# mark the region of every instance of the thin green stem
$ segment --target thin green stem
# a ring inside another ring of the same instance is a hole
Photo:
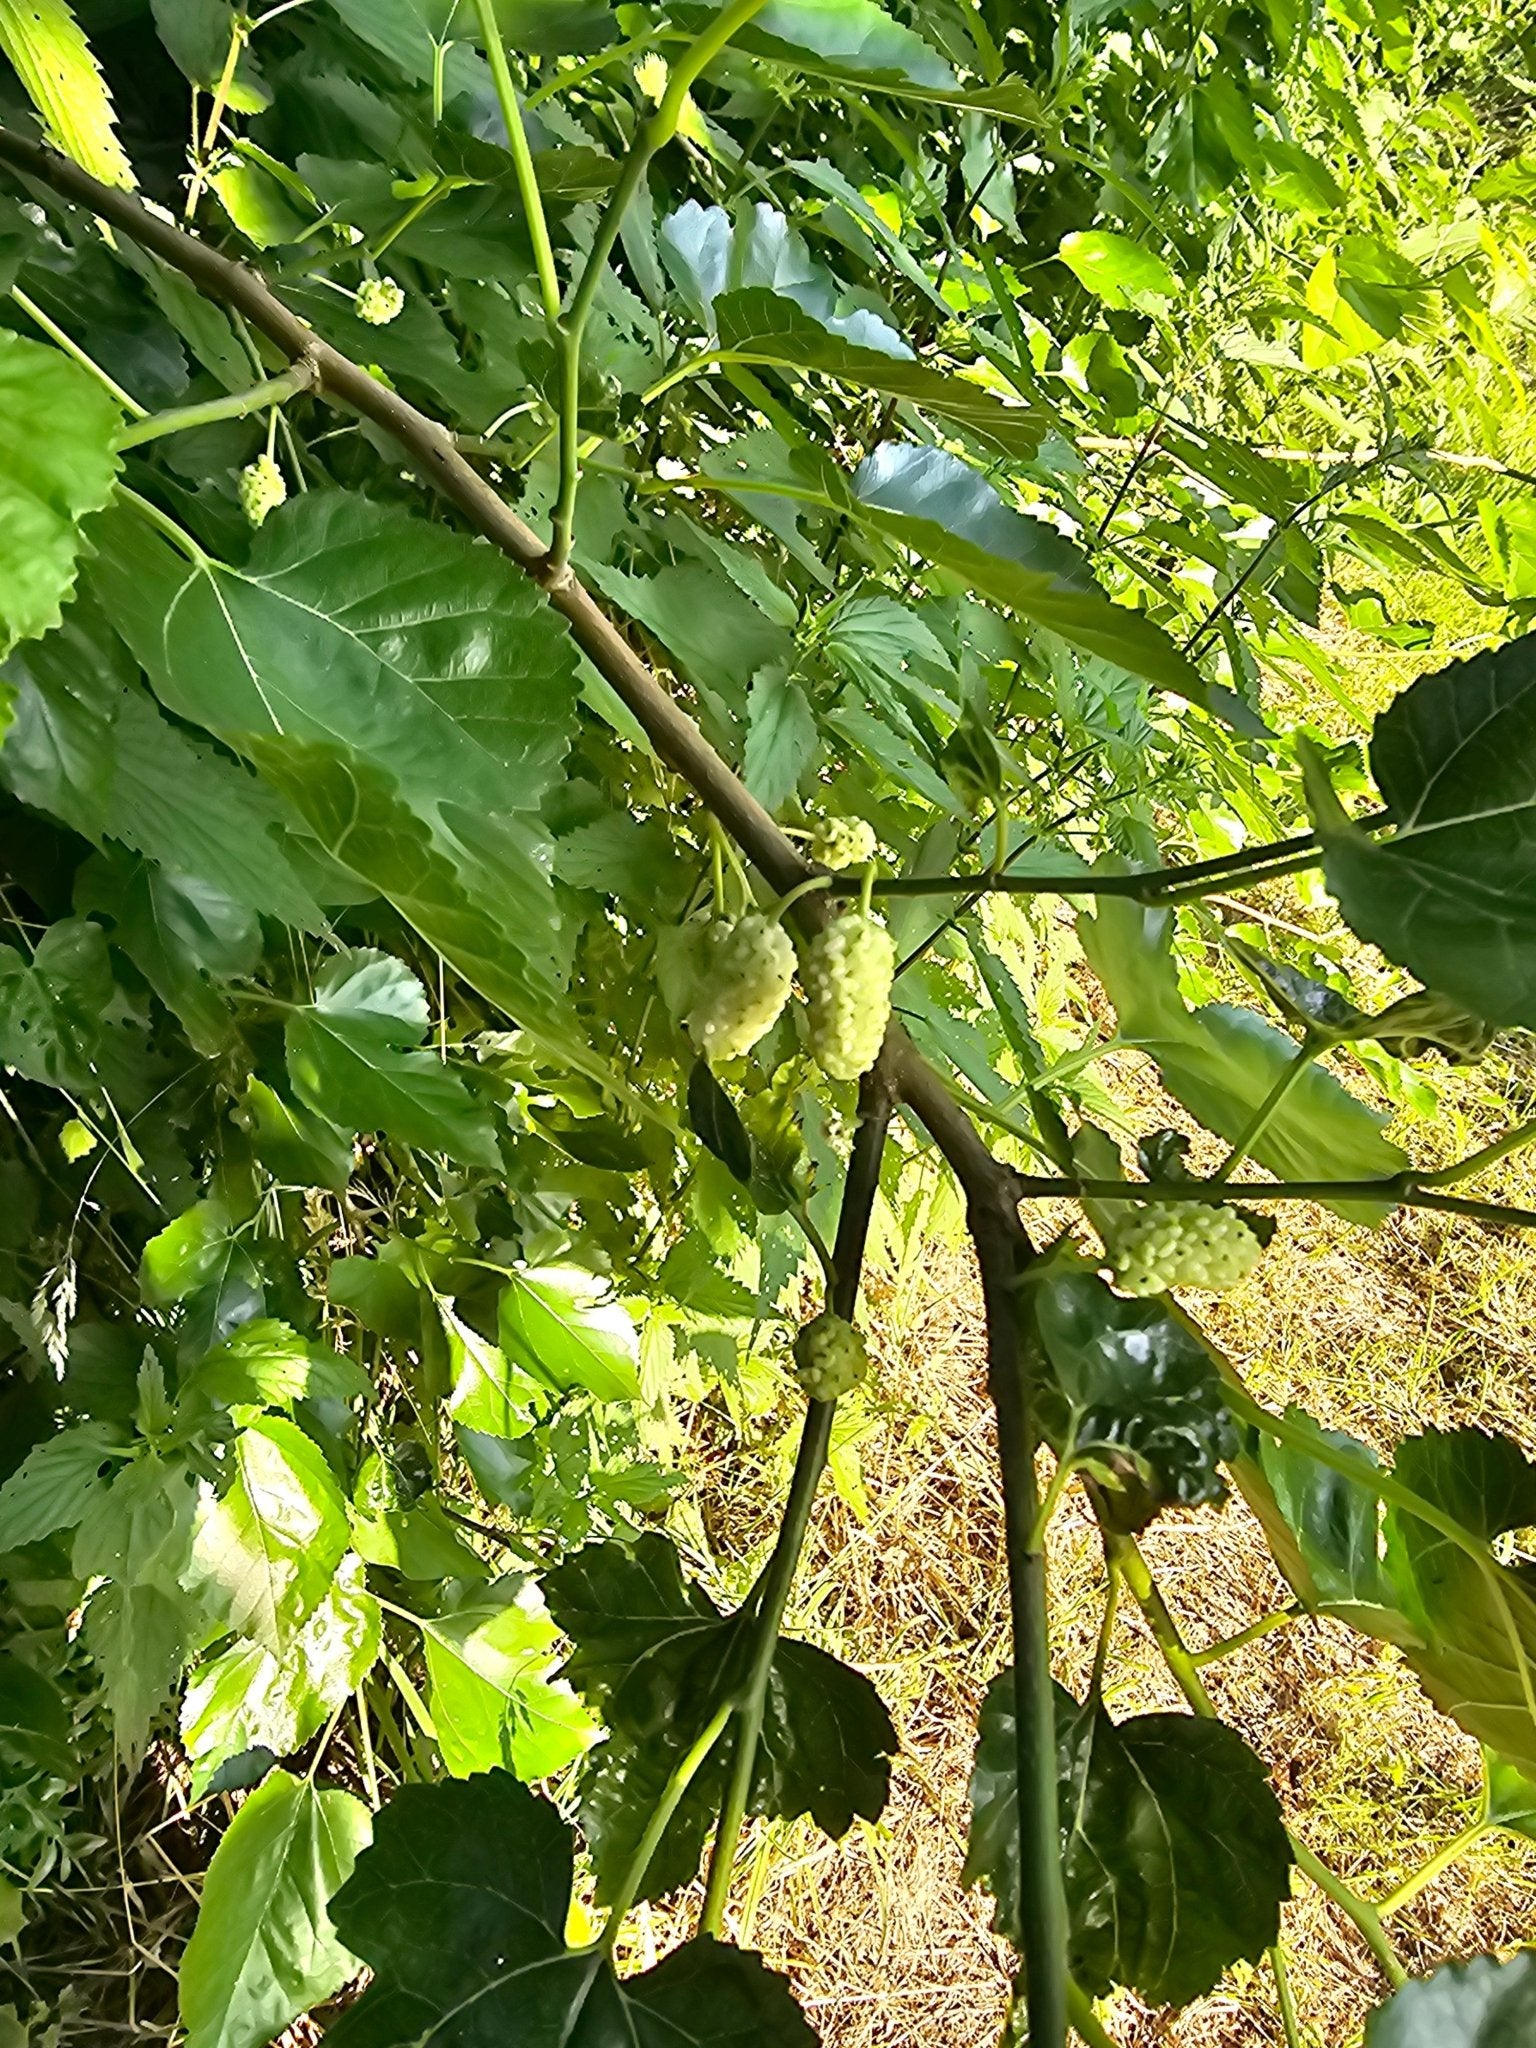
[[[367,244],[358,253],[365,261],[376,261],[432,206],[457,187],[459,180],[440,178],[424,192],[418,195],[393,222],[381,231],[375,240]]]
[[[1101,1620],[1089,1682],[1089,1699],[1096,1702],[1102,1697],[1103,1684],[1119,1606],[1121,1574],[1114,1561],[1107,1559],[1107,1582],[1104,1608]]]
[[[1384,1918],[1406,1905],[1490,1831],[1491,1823],[1480,1817],[1466,1826],[1376,1904],[1377,1914]]]
[[[1324,1048],[1323,1043],[1309,1038],[1299,1048],[1280,1073],[1212,1177],[1218,1183],[1227,1181],[1238,1166],[1245,1161],[1293,1090],[1297,1086]]]
[[[132,509],[199,568],[207,568],[212,560],[191,536],[173,519],[150,501],[128,487],[120,484],[117,491],[118,498]]]
[[[1303,2041],[1283,1949],[1277,1942],[1268,1952],[1268,1958],[1275,1981],[1277,2001],[1287,2048],[1304,2048]]]
[[[172,434],[229,419],[244,417],[270,407],[275,407],[312,386],[313,378],[308,366],[300,365],[250,389],[152,415],[123,430],[116,443],[120,449],[131,448]]]
[[[877,893],[901,896],[960,893],[972,891],[1101,895],[1124,895],[1149,901],[1177,900],[1180,895],[1204,893],[1193,885],[1214,881],[1222,888],[1233,887],[1237,878],[1256,881],[1319,864],[1321,856],[1313,833],[1267,843],[1203,861],[1121,874],[1010,873],[996,876],[985,870],[972,874],[886,877],[877,886]],[[1386,814],[1375,814],[1357,821],[1363,829],[1387,822]]]
[[[1454,1185],[1477,1174],[1536,1141],[1536,1119],[1517,1126],[1501,1138],[1490,1143],[1450,1167],[1414,1176],[1420,1188],[1438,1188]]]
[[[836,1404],[812,1401],[809,1405],[782,1523],[774,1551],[755,1591],[756,1607],[751,1667],[740,1701],[740,1719],[731,1776],[709,1869],[700,1931],[719,1935],[752,1782],[769,1680],[783,1614],[804,1541],[816,1488],[827,1461]],[[834,1314],[851,1321],[857,1305],[867,1238],[894,1101],[887,1057],[884,1052],[859,1085],[859,1119],[849,1157],[834,1249],[827,1265],[829,1307]]]
[[[1355,1892],[1311,1851],[1295,1834],[1290,1833],[1290,1843],[1297,1866],[1351,1921],[1366,1942],[1388,1982],[1395,1991],[1408,1981],[1408,1975],[1380,1921],[1378,1912]]]
[[[799,883],[769,906],[763,914],[773,922],[781,921],[787,911],[803,897],[827,888],[831,880],[831,876],[818,874],[810,877]]]
[[[39,306],[19,287],[13,285],[9,291],[10,298],[60,349],[95,378],[116,400],[133,419],[142,420],[148,416],[148,410],[123,389],[114,379]]]
[[[1046,1557],[1036,1537],[1040,1512],[1034,1461],[1040,1437],[1035,1405],[1035,1375],[1040,1366],[1021,1309],[1021,1288],[1033,1250],[1019,1220],[1017,1198],[1009,1179],[989,1173],[986,1184],[967,1186],[967,1221],[980,1268],[986,1324],[988,1390],[996,1413],[1015,1676],[1015,1722],[1024,2000],[1031,2048],[1061,2048],[1066,2038],[1069,1997],[1067,1912],[1062,1871],[1054,1694],[1051,1674]]]
[[[561,292],[543,204],[502,36],[497,25],[493,0],[475,0],[482,36],[513,160],[517,184],[531,238],[544,313],[552,331],[558,328],[561,308]]]
[[[1117,2048],[1117,2044],[1099,2020],[1093,2009],[1092,2001],[1075,1981],[1069,1980],[1067,1986],[1067,2011],[1071,2025],[1087,2048]]]
[[[1307,1610],[1298,1603],[1266,1615],[1250,1625],[1191,1654],[1193,1664],[1200,1668],[1222,1660],[1253,1643],[1303,1617]]]
[[[1030,1532],[1030,1550],[1042,1551],[1051,1522],[1075,1470],[1072,1460],[1063,1457],[1058,1459],[1056,1467],[1040,1505]]]
[[[1228,1182],[1198,1181],[1128,1181],[1094,1177],[1019,1175],[1019,1192],[1025,1197],[1062,1196],[1108,1201],[1129,1199],[1224,1204],[1236,1193],[1245,1201],[1377,1202],[1433,1210],[1509,1227],[1536,1230],[1536,1211],[1445,1194],[1423,1186],[1418,1175],[1412,1172],[1382,1179]],[[966,1109],[991,1121],[998,1121],[967,1095],[963,1097]]]
[[[732,1769],[709,1870],[699,1932],[720,1936],[738,1844],[748,1802],[764,1716],[767,1688],[783,1615],[805,1537],[815,1493],[828,1456],[835,1402],[812,1402],[808,1412],[778,1540],[762,1582],[754,1626],[752,1659],[741,1699]]]
[[[548,572],[556,577],[566,570],[571,552],[575,504],[580,477],[578,410],[582,335],[626,215],[654,155],[675,137],[694,81],[762,7],[767,0],[735,0],[672,62],[668,84],[655,113],[638,128],[599,226],[561,328],[562,361],[561,404],[560,486],[553,520]],[[490,13],[490,0],[477,0],[483,14]]]
[[[208,162],[217,143],[239,61],[250,28],[238,12],[231,22],[230,38],[220,76],[214,89],[208,120],[199,146],[194,124],[194,143],[196,160],[184,207],[183,219],[191,222],[206,182]]]
[[[733,1710],[730,1701],[722,1705],[690,1749],[675,1767],[644,1832],[615,1897],[603,1937],[604,1952],[611,1955],[624,1920],[634,1902],[660,1841],[685,1793],[722,1734]]]
[[[1160,1653],[1194,1713],[1201,1718],[1219,1719],[1195,1658],[1188,1649],[1135,1538],[1104,1531],[1105,1551],[1119,1566],[1148,1623]],[[1406,1981],[1406,1973],[1381,1923],[1377,1911],[1316,1857],[1294,1833],[1288,1833],[1296,1865],[1347,1915],[1371,1949],[1389,1983],[1396,1988]]]

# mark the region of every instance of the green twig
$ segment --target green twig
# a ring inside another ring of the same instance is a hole
[[[580,473],[578,416],[582,335],[627,212],[654,155],[676,136],[694,81],[762,7],[767,0],[734,0],[672,63],[667,86],[655,113],[638,128],[600,223],[562,327],[560,483],[546,574],[558,579],[569,564],[576,497]],[[476,0],[483,13],[490,13],[490,0]]]
[[[1212,1181],[1129,1181],[1094,1177],[1019,1175],[1019,1192],[1026,1197],[1061,1196],[1099,1200],[1151,1200],[1222,1205],[1237,1195],[1244,1201],[1374,1202],[1427,1209],[1515,1228],[1536,1229],[1536,1211],[1446,1194],[1424,1186],[1418,1174],[1411,1172],[1377,1179],[1228,1182]],[[966,1109],[980,1116],[987,1113],[967,1095],[964,1099]]]
[[[836,1402],[812,1402],[809,1406],[778,1540],[756,1591],[752,1661],[740,1699],[740,1714],[731,1774],[709,1870],[699,1930],[717,1936],[720,1931],[753,1777],[768,1687],[783,1614],[803,1544],[816,1488],[827,1461]],[[830,1267],[829,1305],[833,1313],[851,1321],[857,1304],[866,1241],[894,1100],[887,1062],[884,1055],[860,1083],[860,1117],[851,1151]]]
[[[1287,2048],[1304,2048],[1283,1949],[1278,1942],[1267,1952],[1275,1982],[1277,2001]]]
[[[1191,1654],[1193,1665],[1201,1667],[1220,1661],[1305,1615],[1307,1611],[1299,1602],[1264,1616],[1250,1625]]]
[[[1325,1048],[1322,1042],[1308,1037],[1284,1067],[1212,1177],[1216,1183],[1227,1181],[1238,1166],[1244,1163],[1290,1094]]]
[[[9,291],[10,298],[59,348],[97,380],[116,400],[133,419],[142,420],[148,416],[148,410],[123,389],[95,360],[19,287],[13,285]]]
[[[1484,1818],[1478,1818],[1466,1826],[1451,1840],[1445,1844],[1375,1905],[1378,1915],[1385,1917],[1401,1909],[1478,1842],[1490,1829],[1492,1824]]]
[[[559,329],[561,292],[541,196],[502,36],[497,25],[493,0],[475,0],[481,32],[503,120],[534,253],[544,313],[552,331]]]
[[[651,1817],[615,1897],[603,1937],[603,1951],[611,1955],[625,1918],[634,1902],[660,1841],[685,1793],[722,1734],[733,1710],[730,1701],[721,1706],[688,1752],[676,1766]]]
[[[1072,2026],[1088,2048],[1118,2048],[1116,2044],[1094,2012],[1092,2002],[1084,1991],[1070,1978],[1067,1985],[1067,2012]]]
[[[280,406],[289,398],[312,387],[314,374],[303,363],[248,390],[147,416],[118,434],[117,444],[120,449],[131,448],[172,434],[229,419],[244,417],[269,407]]]
[[[1034,1463],[1039,1437],[1032,1382],[1036,1364],[1021,1310],[1021,1284],[1032,1251],[1018,1218],[1016,1195],[1000,1175],[989,1188],[967,1188],[967,1221],[979,1262],[985,1311],[989,1391],[996,1411],[1015,1674],[1021,1932],[1029,2038],[1036,2048],[1060,2048],[1065,2041],[1069,1998],[1067,1915],[1061,1863],[1055,1712],[1049,1653],[1049,1620],[1045,1554],[1036,1536],[1040,1515]]]

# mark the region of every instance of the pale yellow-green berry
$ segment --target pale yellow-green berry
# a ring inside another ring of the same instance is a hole
[[[865,865],[873,859],[877,842],[873,828],[861,818],[827,817],[817,821],[811,833],[810,850],[813,859],[835,873]]]
[[[795,965],[793,942],[776,922],[755,913],[735,923],[715,925],[710,941],[700,949],[701,979],[699,992],[686,1022],[698,1051],[712,1064],[728,1060],[748,1051],[773,1025],[786,1003]]]
[[[811,1052],[824,1073],[833,1079],[852,1080],[869,1070],[878,1055],[889,1020],[895,957],[893,942],[884,925],[857,910],[834,919],[815,936],[807,947],[802,976],[806,992]]]
[[[239,494],[242,510],[251,525],[259,528],[270,513],[286,501],[287,487],[282,471],[270,455],[263,453],[240,471]]]
[[[358,318],[369,324],[377,326],[387,325],[398,317],[405,304],[404,289],[393,278],[369,278],[361,284],[356,292],[355,309]]]
[[[1234,1209],[1189,1203],[1151,1202],[1144,1205],[1116,1231],[1108,1247],[1115,1282],[1122,1292],[1135,1296],[1153,1295],[1178,1286],[1224,1291],[1237,1285],[1251,1270],[1263,1250],[1257,1235]]]
[[[869,1363],[864,1337],[852,1323],[826,1311],[800,1329],[793,1346],[796,1376],[804,1392],[813,1400],[833,1401],[847,1393],[865,1377]]]

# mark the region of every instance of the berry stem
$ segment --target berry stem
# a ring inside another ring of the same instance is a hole
[[[805,896],[829,887],[833,879],[830,875],[818,874],[807,878],[785,893],[769,906],[763,914],[772,922],[781,922],[791,907]]]

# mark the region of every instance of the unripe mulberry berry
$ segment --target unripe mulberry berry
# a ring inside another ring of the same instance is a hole
[[[358,318],[371,325],[381,326],[389,324],[399,316],[405,304],[404,289],[393,278],[368,278],[359,286],[355,299],[355,310]]]
[[[869,1362],[864,1337],[852,1323],[825,1311],[800,1329],[793,1346],[796,1376],[803,1390],[812,1400],[833,1401],[847,1393],[865,1377]]]
[[[894,966],[894,944],[886,928],[863,912],[851,912],[833,920],[811,940],[806,952],[802,976],[807,998],[811,1051],[822,1071],[833,1079],[855,1079],[875,1064],[889,1020]]]
[[[251,525],[259,528],[270,513],[286,501],[287,489],[282,471],[270,455],[262,454],[241,470],[239,480],[239,496],[242,509]]]
[[[1257,1235],[1233,1208],[1153,1201],[1143,1206],[1116,1234],[1109,1248],[1115,1283],[1126,1294],[1145,1297],[1179,1285],[1222,1291],[1237,1285],[1254,1266],[1263,1248]]]
[[[700,1052],[712,1063],[726,1061],[749,1050],[771,1027],[785,1006],[795,965],[793,942],[776,922],[755,913],[733,924],[717,925],[712,944],[701,954],[706,964],[699,995],[687,1019],[689,1032]]]
[[[877,842],[873,828],[861,818],[827,817],[818,821],[813,829],[810,842],[810,852],[815,861],[835,872],[863,866],[873,859]]]

